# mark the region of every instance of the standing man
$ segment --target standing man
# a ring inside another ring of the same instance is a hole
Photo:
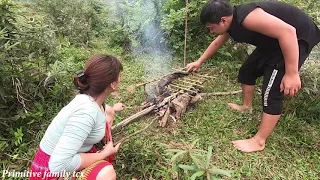
[[[320,42],[320,31],[313,21],[302,11],[298,8],[289,4],[273,1],[255,2],[233,7],[225,0],[210,0],[202,9],[200,20],[211,32],[219,35],[209,46],[202,56],[196,61],[187,65],[187,71],[194,71],[199,69],[200,65],[207,59],[214,55],[217,51],[230,37],[238,42],[248,43],[256,46],[256,48],[239,70],[238,80],[241,84],[243,93],[243,105],[228,103],[230,108],[240,111],[244,111],[251,108],[255,85],[255,82],[258,77],[263,76],[263,86],[262,97],[263,113],[259,130],[253,137],[249,139],[232,141],[234,147],[243,152],[253,152],[265,149],[265,142],[275,127],[281,115],[283,104],[284,96],[288,95],[293,96],[300,90],[301,84],[299,70],[315,45]]]

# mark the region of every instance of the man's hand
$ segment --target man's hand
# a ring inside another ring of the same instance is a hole
[[[284,95],[286,96],[288,95],[293,96],[297,94],[297,93],[301,88],[301,82],[300,77],[298,73],[293,73],[295,74],[285,74],[281,82],[280,87],[281,92],[284,91]]]
[[[201,64],[201,62],[197,61],[190,63],[186,66],[187,71],[190,72],[191,70],[194,71],[198,70],[200,68]]]

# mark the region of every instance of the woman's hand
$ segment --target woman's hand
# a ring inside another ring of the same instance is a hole
[[[102,153],[104,158],[106,158],[113,155],[117,153],[120,147],[121,143],[117,144],[114,148],[113,143],[113,141],[112,143],[111,141],[107,143],[103,148],[100,153]]]
[[[113,106],[113,110],[116,112],[122,111],[125,107],[126,106],[122,103],[117,103]]]

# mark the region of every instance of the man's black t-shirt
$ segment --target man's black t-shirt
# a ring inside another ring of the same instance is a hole
[[[307,42],[309,51],[318,43],[320,42],[320,32],[318,28],[311,18],[301,10],[296,7],[286,3],[271,1],[265,1],[263,2],[259,2],[249,3],[234,7],[234,11],[232,23],[228,31],[232,39],[238,42],[242,42],[251,44],[256,46],[259,50],[267,52],[280,49],[280,46],[278,40],[264,35],[260,33],[248,30],[241,25],[246,16],[256,8],[259,7],[268,13],[295,27],[297,35],[298,40],[302,40]],[[275,28],[274,31],[278,31]],[[263,21],[263,19],[260,20]]]

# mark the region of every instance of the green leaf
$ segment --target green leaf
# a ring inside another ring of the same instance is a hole
[[[165,152],[172,152],[177,153],[185,150],[175,149],[167,149],[169,150],[165,150]]]
[[[197,169],[197,167],[188,165],[179,164],[178,166],[182,169],[187,170],[189,170],[193,171]]]
[[[15,44],[7,46],[5,46],[5,50],[9,50],[20,44],[22,42],[16,42]]]
[[[215,176],[211,176],[211,180],[224,180]]]
[[[201,160],[196,157],[197,156],[191,155],[191,157],[194,163],[200,168],[205,168],[205,163]]]
[[[191,180],[195,180],[197,176],[198,177],[202,177],[200,176],[204,175],[205,171],[201,170],[202,171],[198,171],[194,173],[191,177]]]
[[[191,149],[193,149],[198,141],[201,139],[199,138],[200,139],[196,139],[195,142],[194,140],[190,146]]]
[[[5,96],[5,92],[3,88],[4,87],[0,87],[0,96],[3,101],[6,102]]]
[[[188,152],[186,151],[182,151],[180,152],[179,152],[173,156],[172,156],[171,160],[172,162],[176,162],[176,159],[180,156],[184,155],[184,154]]]
[[[213,147],[211,146],[208,147],[208,152],[206,162],[206,166],[208,167],[210,163],[211,160]]]
[[[18,154],[14,154],[16,155],[12,155],[12,158],[15,159],[20,155]]]
[[[31,121],[27,123],[29,125],[35,122],[35,119],[31,120]]]
[[[210,169],[210,173],[215,174],[224,175],[230,177],[231,177],[231,174],[235,171],[227,170],[220,169],[215,166],[214,166]]]

